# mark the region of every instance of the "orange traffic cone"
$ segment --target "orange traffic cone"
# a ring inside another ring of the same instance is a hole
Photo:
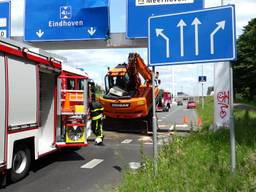
[[[202,125],[202,118],[200,117],[198,117],[197,124],[200,128]]]
[[[186,116],[184,116],[183,121],[184,124],[188,124],[189,122],[189,118]]]
[[[70,94],[68,93],[66,93],[65,98],[64,105],[62,111],[64,112],[68,112],[72,111],[70,105]]]

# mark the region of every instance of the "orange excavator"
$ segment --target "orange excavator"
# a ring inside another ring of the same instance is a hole
[[[152,114],[153,110],[152,105],[152,75],[151,70],[147,67],[142,59],[139,54],[135,53],[130,53],[128,59],[128,64],[125,63],[117,65],[116,67],[108,71],[105,77],[105,95],[99,99],[104,108],[104,113],[108,120],[112,122],[112,126],[114,122],[119,122],[118,124],[120,125],[120,120],[123,128],[125,122],[126,125],[132,122],[136,124],[136,128],[138,128],[139,124],[138,122],[143,122],[148,132],[152,131]],[[155,94],[157,97],[159,90],[156,86],[155,90]],[[142,77],[145,80],[142,84]]]

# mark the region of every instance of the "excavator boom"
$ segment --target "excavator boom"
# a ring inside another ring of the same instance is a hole
[[[146,81],[151,82],[152,78],[151,70],[145,65],[144,61],[140,56],[139,54],[135,53],[130,53],[129,58],[129,65],[135,65],[137,69],[137,71]]]

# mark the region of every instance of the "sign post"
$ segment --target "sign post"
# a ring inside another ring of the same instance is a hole
[[[205,76],[203,76],[203,64],[202,66],[202,76],[199,76],[199,79],[198,79],[202,86],[202,101],[201,99],[202,103],[202,109],[204,109],[204,94],[203,96],[204,92],[204,84],[206,81],[207,77]]]
[[[197,63],[217,62],[228,61],[229,70],[228,73],[232,75],[229,81],[229,87],[223,91],[220,91],[217,96],[220,102],[220,115],[223,116],[229,117],[230,136],[231,154],[231,171],[234,172],[236,165],[235,140],[233,108],[233,89],[232,85],[233,81],[232,73],[232,69],[229,61],[236,59],[236,46],[235,23],[235,7],[231,5],[227,6],[212,8],[175,14],[154,16],[149,18],[148,26],[149,30],[148,46],[149,58],[149,65],[153,67],[157,66],[174,65]],[[227,109],[230,108],[230,116],[227,116]]]
[[[153,122],[152,128],[153,126],[153,159],[154,163],[153,167],[154,171],[154,176],[158,175],[157,174],[157,158],[158,154],[157,145],[157,125],[156,120],[157,122],[156,115],[156,110],[155,105],[156,107],[155,96],[155,68],[153,65],[152,70],[152,94],[153,102],[152,102],[153,117],[152,117],[153,119],[152,124]]]
[[[235,135],[235,128],[234,121],[233,104],[233,74],[232,65],[229,61],[229,66],[228,64],[230,75],[230,142],[231,160],[231,169],[232,173],[235,173],[236,169],[236,152]]]
[[[10,21],[10,1],[3,1],[1,2],[0,3],[0,37],[9,38],[10,36],[10,24],[11,26]]]

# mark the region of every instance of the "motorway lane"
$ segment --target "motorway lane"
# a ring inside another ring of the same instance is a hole
[[[197,114],[195,109],[188,109],[186,108],[186,104],[185,102],[182,106],[172,105],[170,111],[168,112],[159,112],[157,113],[158,121],[158,125],[161,131],[162,130],[173,130],[175,125],[177,127],[175,128],[184,127],[187,125],[184,125],[184,117],[186,120],[188,125],[187,126],[188,129],[190,129],[190,125],[193,124],[194,127],[197,123]]]
[[[1,189],[2,192],[43,192],[47,191],[52,192],[87,192],[110,191],[118,185],[120,184],[124,170],[129,169],[129,162],[142,162],[142,153],[151,159],[153,152],[152,137],[138,134],[130,133],[105,132],[105,146],[94,146],[93,138],[89,141],[91,145],[88,147],[82,148],[76,151],[70,151],[66,150],[54,153],[35,162],[29,175],[19,182],[8,185],[5,189]],[[193,120],[195,111],[193,110],[188,110],[183,106],[172,106],[171,112],[163,112],[157,113],[160,130],[164,130],[164,128],[170,128],[174,124],[183,124],[183,120],[184,114],[190,116]],[[159,139],[158,142],[159,146],[169,141],[170,137],[170,132],[161,132],[157,134]],[[94,162],[98,163],[92,169],[80,168]]]

